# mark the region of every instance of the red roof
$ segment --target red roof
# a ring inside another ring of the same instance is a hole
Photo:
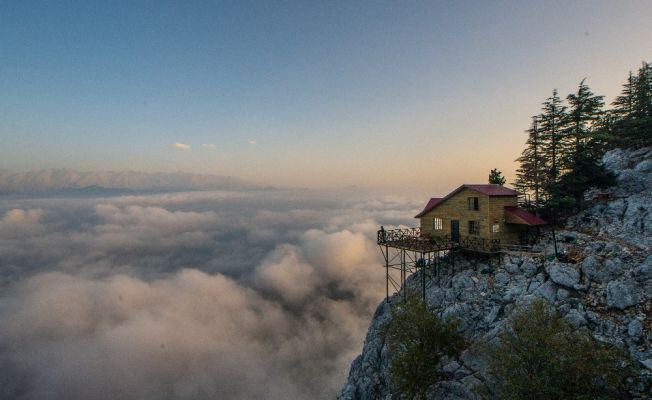
[[[441,198],[431,198],[428,202],[426,206],[424,208],[419,214],[414,217],[418,218],[427,213],[437,206],[443,199]]]
[[[494,184],[464,184],[459,187],[449,194],[442,198],[431,198],[423,210],[414,217],[419,218],[429,212],[444,201],[465,188],[477,191],[491,197],[502,196],[518,196],[518,192],[500,185]]]
[[[500,185],[496,184],[464,184],[460,189],[463,187],[478,191],[489,196],[518,196],[519,193],[516,191]]]
[[[519,218],[527,223],[528,225],[533,226],[544,225],[548,223],[535,215],[529,212],[524,209],[517,206],[505,206],[505,211],[510,214]]]

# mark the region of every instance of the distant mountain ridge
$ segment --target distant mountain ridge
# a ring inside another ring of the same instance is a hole
[[[184,172],[162,173],[150,173],[131,171],[118,172],[114,171],[96,171],[82,172],[70,169],[46,169],[33,171],[19,172],[6,169],[0,169],[0,193],[27,193],[71,190],[76,191],[90,189],[94,191],[103,190],[229,190],[262,189],[267,187],[228,176]]]

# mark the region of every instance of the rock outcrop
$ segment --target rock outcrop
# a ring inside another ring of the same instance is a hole
[[[568,221],[568,229],[573,229],[614,241],[622,240],[630,246],[635,246],[643,250],[649,250],[652,242],[652,148],[648,147],[636,150],[614,150],[607,152],[603,158],[603,162],[606,168],[616,174],[618,184],[610,191],[594,191],[587,194],[590,198],[603,194],[606,198],[589,208],[583,211]]]
[[[539,298],[546,300],[573,325],[590,329],[596,338],[626,349],[638,366],[638,374],[631,377],[629,384],[631,398],[652,399],[652,231],[652,147],[638,150],[616,150],[608,152],[604,158],[604,165],[617,175],[618,185],[609,192],[596,196],[590,207],[569,220],[567,230],[557,233],[558,249],[566,255],[562,262],[545,257],[532,257],[521,255],[504,255],[490,263],[470,255],[458,257],[455,267],[441,270],[437,277],[429,279],[426,296],[429,303],[439,308],[442,317],[453,316],[460,321],[460,330],[471,341],[490,340],[504,329],[506,321],[518,305],[525,304]],[[372,320],[361,355],[353,361],[348,379],[341,392],[340,399],[392,399],[388,368],[390,356],[379,332],[381,325],[390,318],[389,305],[382,301]],[[435,367],[446,373],[447,379],[432,387],[429,399],[478,399],[478,387],[492,388],[484,358],[468,349],[456,360],[450,360]],[[421,278],[418,272],[408,280],[407,286],[418,290]],[[551,237],[545,237],[540,244],[545,246],[547,254],[553,254]],[[398,302],[398,294],[390,300]]]

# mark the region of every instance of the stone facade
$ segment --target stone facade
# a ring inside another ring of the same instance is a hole
[[[487,239],[500,239],[502,243],[513,243],[518,241],[521,226],[507,223],[505,213],[505,206],[517,206],[517,196],[490,196],[469,188],[463,188],[459,192],[444,200],[432,210],[424,215],[420,219],[421,233],[432,236],[443,235],[451,235],[451,221],[455,220],[459,221],[459,232],[461,237],[470,236]],[[480,224],[478,234],[469,234],[469,221],[476,221]],[[468,198],[478,197],[478,210],[469,209]],[[434,220],[439,217],[442,221],[441,230],[436,230]],[[498,232],[493,232],[493,224],[498,224]]]

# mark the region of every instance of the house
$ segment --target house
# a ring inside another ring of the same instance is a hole
[[[454,242],[468,243],[481,241],[496,244],[509,244],[522,243],[528,240],[537,228],[547,223],[542,219],[518,206],[518,192],[503,186],[495,184],[464,184],[442,198],[431,198],[423,210],[414,217],[420,219],[420,229],[422,237],[447,236]]]

